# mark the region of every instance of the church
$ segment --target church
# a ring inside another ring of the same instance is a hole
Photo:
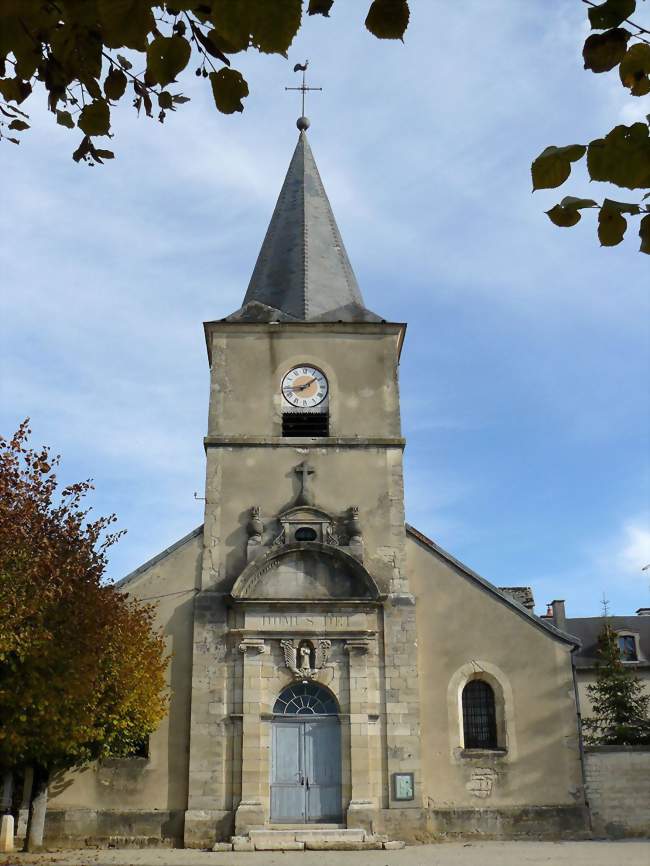
[[[236,838],[235,849],[316,847],[329,837],[376,843],[468,834],[502,837],[581,835],[587,823],[572,657],[578,641],[547,618],[538,618],[522,588],[499,589],[405,522],[399,366],[407,325],[386,320],[365,305],[307,139],[308,119],[301,117],[296,147],[241,307],[226,318],[204,324],[210,380],[204,523],[122,580],[118,589],[140,599],[154,599],[169,653],[169,713],[140,756],[105,761],[70,774],[51,788],[45,841],[69,844],[115,840],[204,848]]]

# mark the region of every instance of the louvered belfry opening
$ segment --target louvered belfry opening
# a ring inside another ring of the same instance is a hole
[[[482,680],[471,680],[465,687],[462,694],[463,725],[464,731],[464,748],[469,749],[497,749],[497,735],[495,701],[494,691],[488,683]]]
[[[282,420],[282,435],[285,437],[327,437],[329,434],[329,412],[284,412]]]

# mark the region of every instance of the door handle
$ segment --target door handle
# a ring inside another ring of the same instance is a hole
[[[305,781],[307,790],[309,790],[309,780],[307,776],[305,779]]]

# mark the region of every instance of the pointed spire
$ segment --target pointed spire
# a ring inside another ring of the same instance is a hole
[[[308,142],[305,130],[307,125],[299,123],[299,138],[241,308],[229,319],[260,320],[381,321],[380,317],[365,308],[362,296],[344,246]]]

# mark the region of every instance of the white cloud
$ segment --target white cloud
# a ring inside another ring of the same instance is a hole
[[[631,520],[624,524],[618,543],[619,547],[614,559],[618,562],[621,574],[627,576],[648,579],[648,573],[641,570],[650,563],[650,515],[643,515],[642,517]]]

